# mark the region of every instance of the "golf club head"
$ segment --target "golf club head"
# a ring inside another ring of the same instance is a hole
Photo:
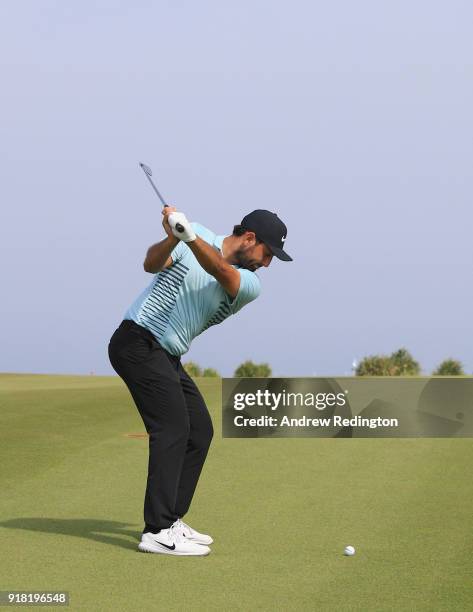
[[[140,162],[139,164],[145,173],[146,174],[151,177],[152,175],[152,170],[145,164]]]

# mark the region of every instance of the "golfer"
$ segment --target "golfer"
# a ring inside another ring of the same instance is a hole
[[[260,281],[255,271],[262,266],[268,267],[274,255],[284,261],[292,261],[283,249],[287,231],[283,222],[273,213],[266,210],[256,210],[245,216],[229,236],[218,235],[196,223],[190,223],[185,216],[173,207],[165,207],[162,212],[166,238],[148,249],[143,268],[154,275],[152,282],[133,303],[110,340],[109,355],[112,366],[128,387],[149,435],[149,464],[144,506],[145,527],[138,547],[140,551],[177,555],[207,555],[213,540],[209,535],[199,533],[181,520],[188,512],[213,434],[212,422],[202,395],[181,364],[180,358],[188,349],[193,339],[209,327],[220,323],[257,297],[260,292]]]

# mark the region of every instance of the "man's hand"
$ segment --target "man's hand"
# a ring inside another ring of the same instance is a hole
[[[187,243],[195,241],[196,235],[190,223],[187,219],[184,213],[178,212],[172,212],[168,217],[168,223],[172,230],[173,235],[183,241]],[[183,227],[183,231],[178,231],[176,228],[177,224]]]
[[[178,210],[174,207],[172,206],[165,206],[162,211],[163,219],[162,224],[165,231],[168,236],[169,237],[174,239],[174,236],[171,225],[169,223],[169,215],[170,217],[171,213],[174,213]]]
[[[172,265],[172,261],[171,254],[174,248],[179,244],[179,240],[173,235],[168,219],[169,215],[177,210],[173,207],[164,207],[162,211],[163,219],[162,224],[167,235],[165,239],[158,243],[153,245],[148,249],[143,266],[145,271],[154,274],[171,265]]]
[[[182,240],[185,242],[190,242],[196,240],[196,235],[192,228],[192,226],[183,213],[177,212],[176,207],[168,206],[163,208],[162,214],[163,216],[163,226],[168,236]],[[184,228],[183,232],[177,231],[176,226],[178,224]]]

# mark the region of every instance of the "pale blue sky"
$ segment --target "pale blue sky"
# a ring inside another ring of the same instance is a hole
[[[353,358],[407,346],[428,373],[443,358],[454,355],[473,371],[471,255],[473,127],[473,9],[470,2],[395,1],[206,1],[154,2],[11,0],[0,3],[1,122],[0,126],[2,298],[0,371],[111,374],[107,356],[107,341],[127,308],[152,277],[141,269],[146,247],[162,238],[159,204],[137,163],[142,160],[152,167],[162,193],[192,219],[225,234],[250,210],[260,207],[275,210],[288,225],[287,251],[294,256],[294,263],[275,262],[261,273],[263,295],[238,315],[198,337],[186,357],[229,375],[244,358],[270,362],[276,375],[348,374]]]

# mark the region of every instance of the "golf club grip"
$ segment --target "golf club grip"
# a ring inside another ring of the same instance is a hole
[[[179,223],[177,223],[175,227],[178,232],[180,233],[184,232],[184,227]],[[165,207],[167,208],[168,206],[166,203]]]

